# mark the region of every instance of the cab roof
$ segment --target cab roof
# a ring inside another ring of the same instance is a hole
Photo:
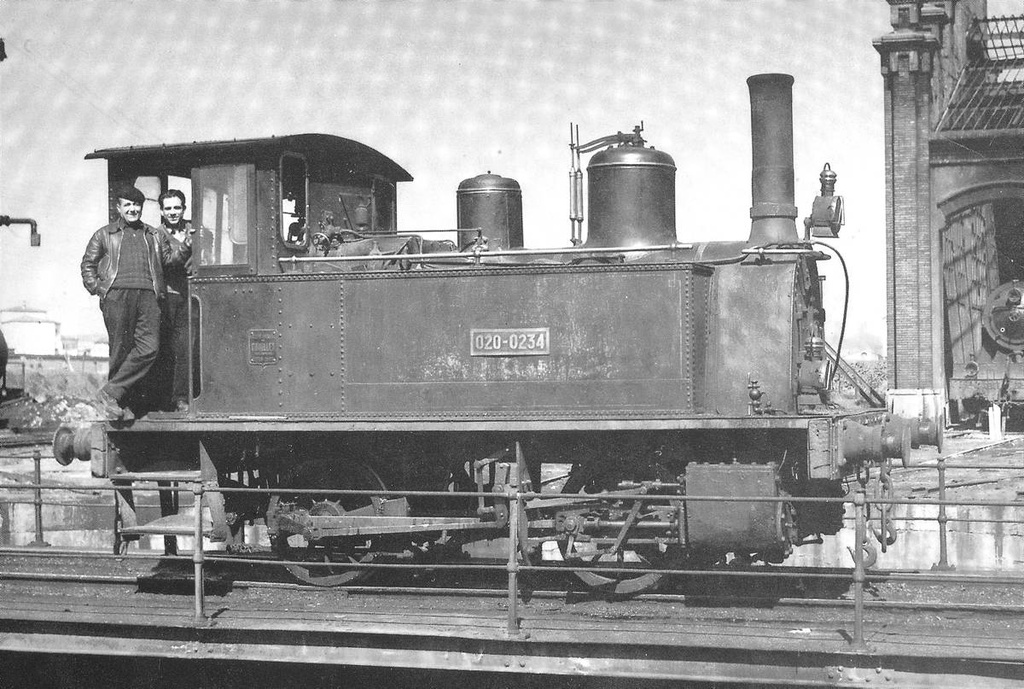
[[[86,155],[84,159],[104,159],[116,164],[144,165],[148,164],[194,162],[198,164],[232,162],[245,162],[270,156],[275,158],[285,151],[304,154],[313,168],[343,160],[348,162],[351,167],[365,173],[379,175],[398,182],[412,181],[412,177],[405,169],[377,150],[353,140],[327,134],[304,133],[291,135],[262,138],[168,144],[100,149]]]

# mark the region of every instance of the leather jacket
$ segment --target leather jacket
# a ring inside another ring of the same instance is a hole
[[[121,244],[125,222],[119,217],[118,220],[98,229],[88,242],[81,264],[81,273],[84,286],[89,293],[100,297],[102,302],[116,277],[119,263]],[[162,267],[170,265],[183,265],[191,253],[191,244],[183,244],[172,248],[167,238],[151,226],[143,223],[144,237],[147,245],[150,273],[152,279],[154,292],[159,299],[164,297],[166,290]]]
[[[191,251],[185,254],[184,245],[184,240],[176,237],[171,229],[162,222],[156,229],[160,235],[166,239],[172,250],[172,257],[176,252],[181,252],[187,258],[183,263],[174,262],[165,265],[164,276],[167,294],[177,294],[187,296],[188,292],[188,277],[194,273],[192,263],[187,257],[191,255]],[[192,236],[193,229],[191,223],[186,221],[182,225],[186,239]]]

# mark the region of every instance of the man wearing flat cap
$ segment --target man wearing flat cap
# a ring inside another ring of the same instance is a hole
[[[81,264],[83,284],[89,293],[99,297],[110,347],[108,380],[98,395],[98,402],[108,419],[131,419],[134,415],[128,405],[130,389],[145,377],[158,355],[161,313],[159,304],[165,293],[164,266],[183,265],[191,254],[190,238],[173,249],[165,236],[140,220],[145,197],[138,188],[126,184],[117,189],[117,220],[97,230],[88,242]]]

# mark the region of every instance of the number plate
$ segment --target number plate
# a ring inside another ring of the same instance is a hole
[[[266,366],[275,364],[279,361],[278,352],[278,331],[270,329],[253,329],[248,332],[249,357],[248,363],[253,366]]]
[[[470,356],[535,356],[550,355],[550,337],[549,328],[511,328],[509,329],[472,329],[470,333]]]

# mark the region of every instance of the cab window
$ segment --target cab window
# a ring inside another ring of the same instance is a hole
[[[289,247],[298,248],[304,247],[308,244],[309,234],[308,228],[309,196],[307,163],[303,157],[297,154],[286,153],[281,156],[280,167],[281,190],[280,207],[280,229],[282,241]]]
[[[162,216],[160,211],[159,196],[163,191],[172,190],[179,190],[184,193],[187,200],[193,197],[191,180],[187,177],[173,175],[161,176],[152,176],[148,175],[135,177],[132,184],[144,194],[146,201],[143,207],[141,220],[145,223],[155,227],[162,223]],[[185,221],[190,222],[192,218],[190,204],[186,204]]]
[[[368,234],[373,231],[370,210],[373,205],[371,189],[364,187],[326,183],[310,183],[311,206],[314,221],[328,232],[335,231],[349,231],[361,234]]]
[[[371,179],[367,180],[354,180],[346,184],[309,182],[309,210],[314,229],[325,233],[350,231],[359,235],[390,234],[395,233],[395,202],[394,185],[386,181]]]
[[[372,183],[374,222],[376,231],[387,234],[396,232],[397,228],[396,212],[397,208],[395,182],[381,178],[375,178]]]
[[[252,223],[253,208],[251,202],[254,197],[255,169],[254,165],[219,165],[193,169],[193,226],[197,228],[198,242],[200,249],[200,265],[207,266],[241,265],[249,263],[248,244],[249,229]]]
[[[161,217],[157,200],[162,190],[160,177],[154,176],[138,176],[134,182],[134,186],[144,193],[146,201],[143,206],[141,220],[145,223],[152,226],[156,226],[160,225]]]
[[[167,178],[166,190],[178,190],[185,194],[185,199],[191,199],[193,196],[192,184],[190,178],[170,175]],[[192,219],[192,210],[191,203],[187,203],[185,208],[184,221],[191,223]]]

